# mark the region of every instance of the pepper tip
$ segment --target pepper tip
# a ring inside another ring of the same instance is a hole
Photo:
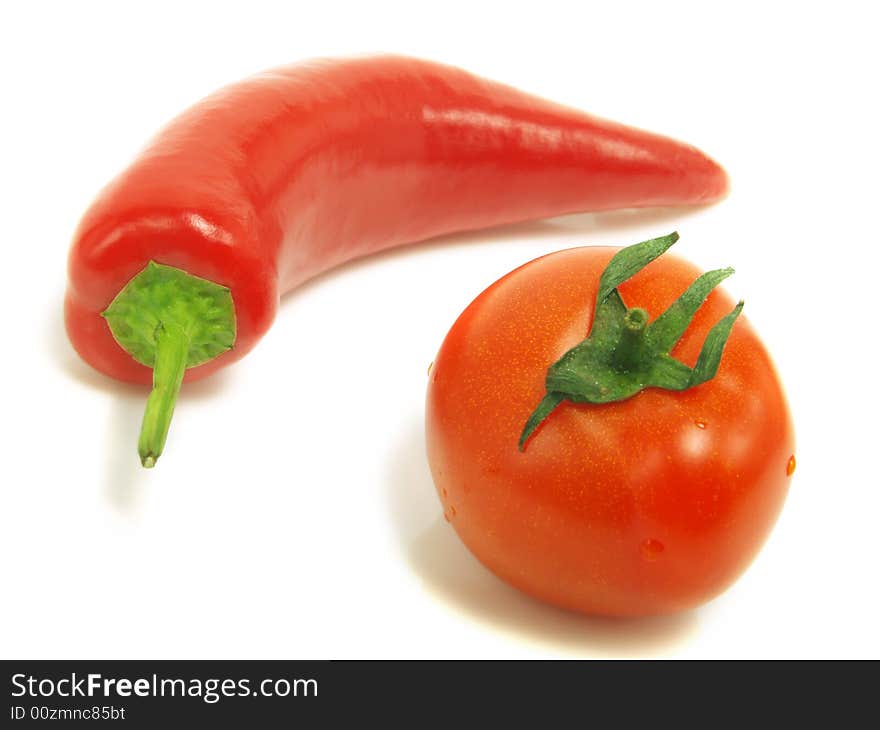
[[[153,454],[149,454],[141,458],[142,467],[149,469],[154,467],[157,460]]]

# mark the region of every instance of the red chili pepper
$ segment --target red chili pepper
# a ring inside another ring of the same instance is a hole
[[[180,381],[198,379],[245,355],[270,327],[281,295],[307,279],[343,262],[397,245],[452,232],[574,212],[711,202],[726,194],[725,171],[697,149],[667,138],[602,120],[443,65],[408,58],[385,56],[309,62],[266,72],[216,92],[175,119],[148,146],[132,165],[102,191],[79,225],[71,251],[65,311],[68,333],[79,354],[97,369],[118,379],[155,384],[146,413],[140,451],[145,465],[151,466],[161,451]]]

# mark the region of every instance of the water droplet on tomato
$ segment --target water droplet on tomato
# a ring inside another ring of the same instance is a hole
[[[665,549],[664,543],[654,538],[650,538],[641,543],[641,554],[644,559],[651,562],[656,561],[661,555]]]
[[[791,455],[787,463],[786,468],[786,475],[791,476],[794,472],[796,468],[796,459],[794,455]]]
[[[706,421],[701,419],[696,419],[695,422],[696,427],[700,429],[704,429],[708,426]]]
[[[454,506],[450,506],[449,511],[450,511],[450,515],[453,519],[457,514],[457,510]]]
[[[441,496],[444,500],[448,498],[448,492],[446,488],[442,488],[441,491]]]

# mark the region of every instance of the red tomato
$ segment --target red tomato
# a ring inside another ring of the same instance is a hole
[[[563,403],[540,426],[521,453],[517,443],[526,420],[544,395],[548,367],[588,335],[601,274],[617,249],[592,247],[566,250],[530,262],[491,285],[461,315],[445,339],[431,371],[426,410],[427,446],[432,473],[449,521],[470,550],[495,574],[523,591],[552,604],[591,614],[631,616],[677,612],[702,604],[728,587],[748,566],[767,537],[784,503],[794,465],[794,431],[781,385],[767,351],[743,316],[735,323],[715,378],[683,392],[648,389],[626,400],[602,405]],[[628,307],[645,307],[652,319],[665,310],[700,273],[693,265],[666,253],[618,288]],[[671,354],[691,367],[711,326],[730,311],[734,302],[717,289],[710,295]]]

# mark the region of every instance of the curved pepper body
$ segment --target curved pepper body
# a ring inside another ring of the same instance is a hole
[[[151,142],[130,167],[104,189],[81,221],[70,254],[65,316],[69,336],[80,355],[100,371],[122,380],[151,383],[152,369],[138,363],[117,344],[101,314],[117,294],[151,259],[231,288],[238,331],[234,349],[187,371],[186,380],[201,378],[247,353],[271,325],[281,294],[334,265],[390,247],[453,232],[575,212],[711,202],[726,194],[727,178],[722,168],[698,150],[674,140],[593,117],[447,66],[409,58],[384,56],[308,62],[266,72],[216,92],[177,117]]]

